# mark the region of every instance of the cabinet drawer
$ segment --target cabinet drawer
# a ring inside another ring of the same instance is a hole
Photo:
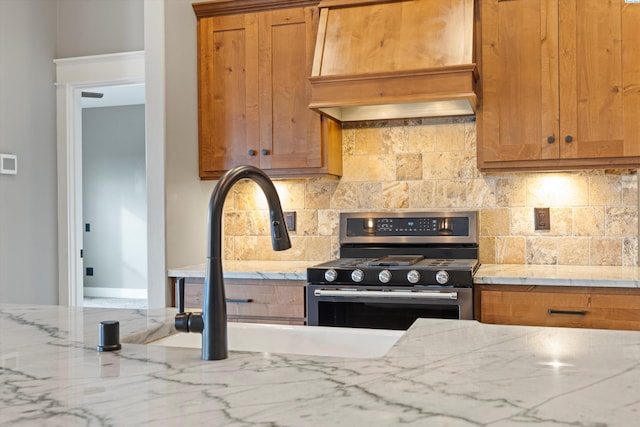
[[[528,287],[512,286],[490,286],[479,289],[480,321],[487,323],[526,325],[576,327],[589,328],[640,330],[640,289],[618,289],[581,287],[577,288],[539,286]]]
[[[286,319],[304,319],[304,286],[287,284],[283,282],[276,283],[246,284],[226,284],[227,312],[229,318],[250,318],[254,317]]]
[[[225,279],[225,291],[227,302],[227,316],[230,321],[261,323],[304,324],[305,318],[305,281],[285,280],[259,280]],[[203,297],[204,292],[202,279],[187,278],[185,285],[185,310],[198,311],[202,309]]]

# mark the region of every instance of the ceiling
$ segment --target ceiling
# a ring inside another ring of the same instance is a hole
[[[115,85],[86,88],[81,89],[85,92],[103,93],[105,95],[101,98],[90,98],[82,97],[81,104],[81,108],[91,108],[117,106],[145,104],[145,86],[143,82],[139,84]]]

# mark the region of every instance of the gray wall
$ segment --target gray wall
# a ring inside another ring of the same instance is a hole
[[[85,270],[84,287],[147,289],[147,253],[146,236],[147,224],[145,158],[145,105],[126,106],[95,108],[85,108],[82,113],[83,139],[82,149],[83,159],[83,218],[85,224],[90,224],[90,231],[84,233],[84,264]],[[86,276],[86,266],[94,269],[92,276]]]
[[[57,262],[56,125],[55,71],[54,58],[143,50],[143,0],[0,0],[0,152],[18,155],[18,176],[0,175],[0,303],[19,303],[58,304]]]
[[[57,15],[58,19],[57,42],[57,57],[62,58],[144,50],[144,0],[57,0]]]
[[[53,61],[55,50],[56,12],[55,3],[47,0],[0,0],[0,152],[16,154],[18,158],[18,176],[0,175],[0,303],[32,303],[57,304],[57,232],[56,189],[56,107],[54,84],[55,71]]]

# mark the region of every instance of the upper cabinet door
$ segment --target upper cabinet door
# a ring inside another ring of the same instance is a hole
[[[198,43],[199,149],[200,174],[203,178],[212,171],[224,171],[241,164],[250,164],[258,167],[259,156],[258,42],[257,14],[249,14],[209,17],[198,20]]]
[[[559,2],[560,26],[560,122],[561,158],[610,158],[640,155],[640,144],[638,126],[640,115],[640,4],[625,4],[624,0],[601,1],[597,0],[575,0]]]
[[[550,142],[548,138],[558,134],[558,76],[557,47],[558,43],[557,8],[554,3],[543,0],[515,0],[511,1],[483,0],[481,12],[482,26],[482,78],[483,82],[482,121],[483,160],[487,162],[558,158],[559,153],[558,144]]]
[[[260,47],[259,74],[260,82],[261,152],[266,154],[261,157],[261,167],[268,169],[319,168],[323,163],[321,152],[320,115],[307,107],[310,97],[310,77],[318,20],[318,8],[294,8],[274,11],[260,14]]]
[[[481,0],[483,102],[478,118],[478,165],[483,170],[569,169],[611,167],[637,167],[640,163],[640,47],[640,4],[625,4],[623,0],[602,1],[594,0]]]

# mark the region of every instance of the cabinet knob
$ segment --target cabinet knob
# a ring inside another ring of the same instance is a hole
[[[547,141],[550,145],[551,144],[555,142],[555,138],[552,134],[551,136],[548,136]]]
[[[565,138],[565,142],[569,143],[572,142],[573,138],[571,135],[567,135]]]
[[[263,155],[264,156],[269,154],[269,151],[266,149],[262,149],[261,151],[261,155]]]
[[[249,150],[248,151],[248,155],[251,156],[255,156],[257,152],[255,151],[257,150],[251,149]]]

